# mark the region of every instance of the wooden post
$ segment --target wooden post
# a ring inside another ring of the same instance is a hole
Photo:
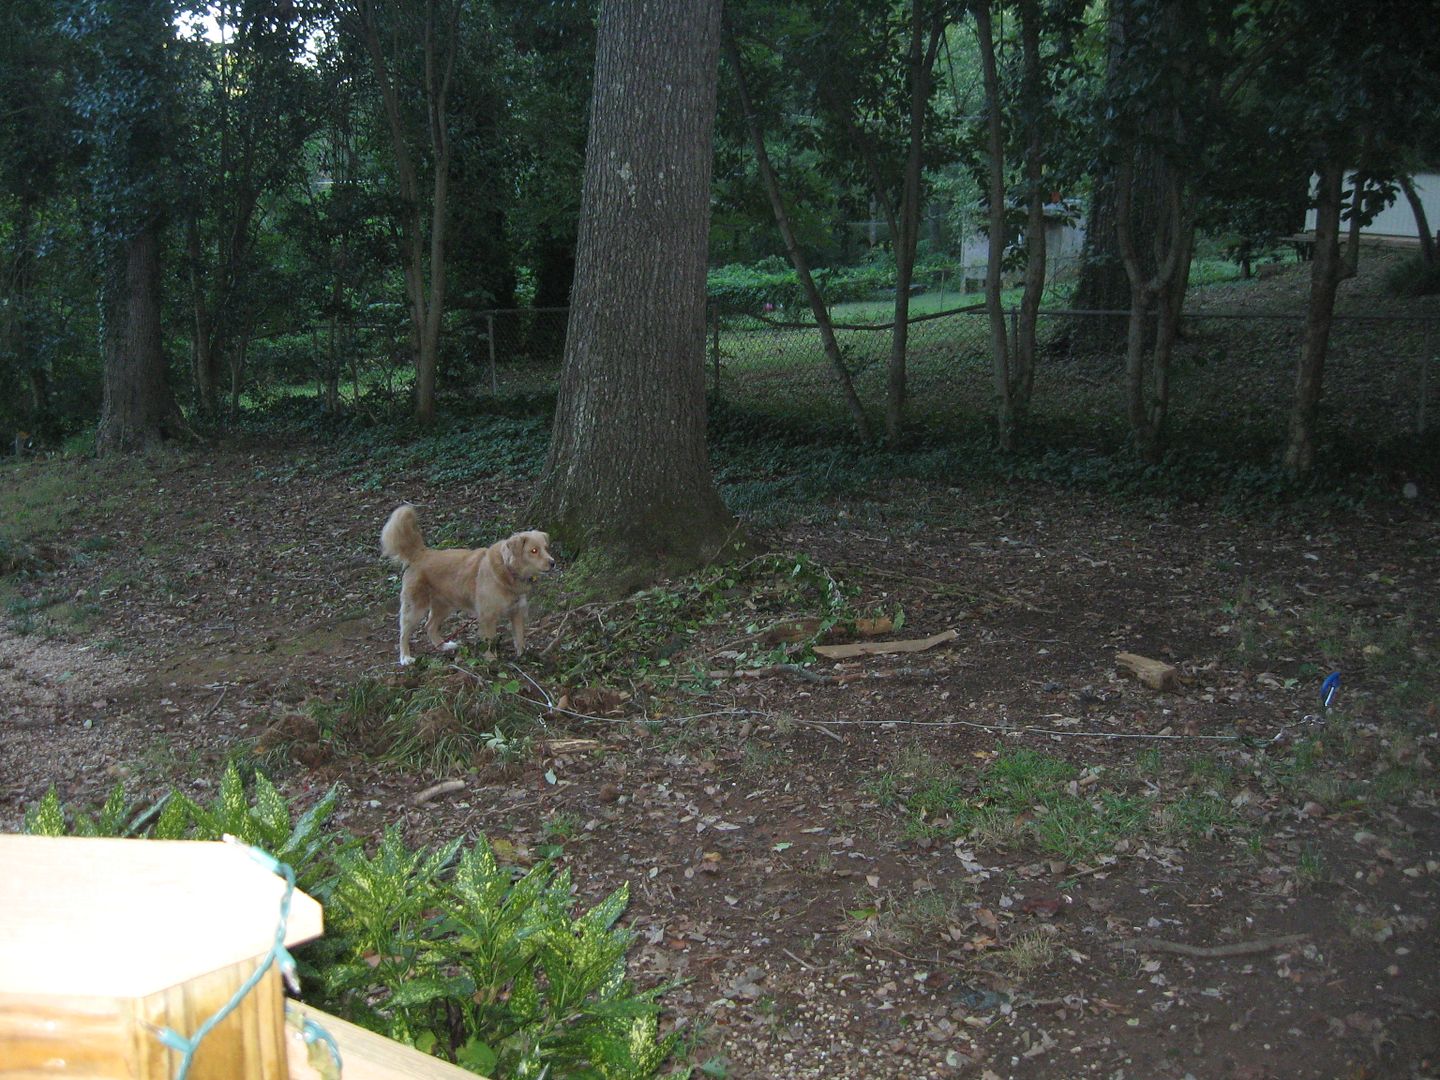
[[[183,1056],[160,1041],[156,1031],[169,1028],[186,1040],[229,1003],[273,948],[286,884],[239,845],[225,843],[0,835],[0,1073],[6,1076],[110,1076],[149,1080],[171,1080]],[[186,1080],[286,1080],[288,1076],[282,975],[273,963],[259,981],[203,1039],[194,1055]],[[285,943],[301,942],[322,933],[322,909],[313,899],[298,890],[291,895]]]

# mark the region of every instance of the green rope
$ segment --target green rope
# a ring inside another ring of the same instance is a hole
[[[221,1008],[198,1027],[192,1037],[187,1038],[169,1027],[155,1029],[156,1036],[165,1045],[181,1054],[181,1059],[174,1080],[185,1080],[201,1042],[216,1026],[232,1013],[261,980],[273,964],[278,964],[282,976],[292,992],[298,993],[299,986],[295,962],[284,942],[296,883],[293,870],[262,850],[245,844],[232,836],[224,835],[224,841],[241,846],[252,859],[285,880],[286,886],[282,896],[274,938],[271,947],[252,973]],[[340,1054],[334,1039],[317,1024],[307,1018],[303,1027],[306,1044],[324,1040],[339,1070]]]

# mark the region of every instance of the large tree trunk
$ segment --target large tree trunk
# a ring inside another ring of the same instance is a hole
[[[103,407],[96,438],[97,453],[106,454],[146,449],[160,443],[175,407],[165,377],[165,362],[162,348],[159,231],[158,222],[150,221],[124,243],[107,281]]]
[[[724,49],[735,76],[739,101],[746,120],[759,172],[788,256],[803,289],[820,333],[823,350],[840,388],[858,435],[867,442],[871,439],[869,422],[842,357],[827,307],[815,283],[805,255],[799,246],[777,178],[769,157],[757,116],[752,106],[746,78],[728,21],[723,27]]]
[[[1283,465],[1292,478],[1302,479],[1313,469],[1315,458],[1315,430],[1338,284],[1345,275],[1345,261],[1339,241],[1343,196],[1344,168],[1338,160],[1321,166],[1316,195],[1316,223],[1312,274],[1304,339],[1298,366]]]
[[[720,18],[720,0],[608,0],[601,7],[573,295],[552,441],[530,516],[574,551],[586,552],[594,587],[615,591],[713,557],[732,534],[733,522],[713,486],[706,444],[704,377],[706,259]]]

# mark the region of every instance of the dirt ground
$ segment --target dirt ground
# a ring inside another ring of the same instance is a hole
[[[515,768],[439,774],[323,753],[274,775],[285,791],[308,799],[339,780],[347,791],[338,824],[366,836],[398,823],[413,842],[486,832],[526,860],[565,823],[563,855],[587,901],[629,881],[638,981],[683,980],[666,998],[668,1022],[690,1025],[709,1075],[735,1077],[1344,1078],[1440,1076],[1436,700],[1399,700],[1387,681],[1436,660],[1440,521],[1425,496],[1338,520],[1231,521],[1198,510],[1143,514],[1045,488],[1017,486],[986,498],[912,484],[819,509],[804,522],[760,537],[768,550],[809,557],[858,589],[868,608],[906,613],[901,638],[955,630],[955,639],[911,655],[872,656],[728,679],[659,713],[641,694],[604,717],[551,716],[533,754]],[[118,480],[102,510],[77,497],[47,549],[47,569],[16,582],[21,596],[50,596],[39,623],[10,618],[0,636],[0,827],[11,830],[52,784],[70,805],[97,804],[118,778],[142,801],[180,783],[200,795],[268,726],[369,676],[393,677],[396,579],[378,555],[378,528],[394,504],[413,499],[434,531],[478,543],[477,522],[505,522],[524,491],[492,480],[434,488],[416,474],[373,483],[371,469],[336,470],[322,445],[226,447],[156,460]],[[1076,800],[1118,784],[1162,803],[1197,776],[1212,775],[1234,818],[1217,830],[1122,838],[1093,863],[1044,855],[1027,843],[929,836],[885,789],[931,762],[967,776],[1021,746],[1074,764]],[[516,665],[529,686],[558,695],[546,649],[588,615],[564,610],[564,572],[538,586],[534,653]],[[1116,665],[1121,650],[1172,662],[1182,679],[1174,691],[1151,691]],[[1322,756],[1300,783],[1279,783],[1307,738],[1343,728],[1345,754]],[[1344,680],[1326,729],[1304,722],[1332,664]],[[722,669],[730,626],[688,646]],[[437,780],[455,778],[466,786],[417,806],[413,796]],[[1379,789],[1399,765],[1401,790]]]

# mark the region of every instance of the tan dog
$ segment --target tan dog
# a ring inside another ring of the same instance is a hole
[[[537,531],[522,532],[482,549],[431,549],[425,545],[413,506],[405,504],[393,511],[381,533],[381,552],[406,567],[402,584],[399,620],[401,666],[413,662],[409,640],[420,623],[428,617],[427,632],[433,644],[447,652],[458,648],[457,641],[444,641],[439,627],[448,616],[460,610],[478,619],[481,635],[489,649],[500,618],[508,616],[517,655],[523,652],[528,608],[527,594],[535,577],[552,569],[556,563],[548,550],[548,534]]]

